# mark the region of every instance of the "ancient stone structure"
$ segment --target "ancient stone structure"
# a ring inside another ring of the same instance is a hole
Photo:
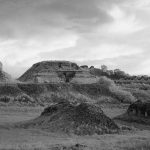
[[[137,101],[129,106],[128,110],[127,111],[128,115],[133,115],[137,116],[150,117],[150,102],[143,102],[139,100],[140,101]]]
[[[26,72],[19,78],[20,81],[25,82],[43,83],[53,83],[66,82],[70,82],[71,80],[75,82],[79,79],[82,80],[91,78],[90,79],[96,80],[95,79],[95,77],[90,74],[89,70],[84,70],[79,67],[76,63],[74,63],[67,61],[44,61],[35,64]]]

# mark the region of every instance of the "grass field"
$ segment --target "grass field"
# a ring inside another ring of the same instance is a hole
[[[123,131],[119,134],[103,135],[83,136],[79,136],[51,133],[46,130],[36,129],[13,128],[9,125],[21,121],[29,120],[36,117],[40,115],[44,108],[42,107],[35,108],[33,107],[28,108],[28,107],[7,107],[0,107],[0,149],[5,150],[28,150],[26,149],[33,150],[45,150],[49,149],[56,150],[63,150],[61,149],[70,150],[86,149],[89,150],[150,150],[150,129],[143,126],[141,131],[140,125],[134,124],[127,124],[122,122],[116,121],[120,125],[124,125],[132,127],[135,125],[136,129],[132,131]],[[119,107],[114,105],[110,106],[104,105],[103,109],[106,114],[112,118],[125,112],[126,106]]]

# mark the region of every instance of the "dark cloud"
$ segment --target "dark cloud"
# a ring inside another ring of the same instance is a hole
[[[112,18],[108,15],[106,11],[103,7],[104,7],[103,1],[95,0],[41,0],[0,0],[0,21],[1,19],[0,30],[1,36],[8,36],[6,37],[21,35],[25,35],[36,34],[38,31],[40,35],[41,32],[45,32],[44,29],[50,30],[57,27],[62,28],[68,30],[74,30],[80,32],[84,32],[89,30],[89,31],[96,26],[96,25],[105,23],[111,21]]]

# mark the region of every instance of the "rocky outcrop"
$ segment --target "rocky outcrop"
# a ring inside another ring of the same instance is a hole
[[[75,82],[79,81],[79,79],[83,80],[85,79],[89,79],[89,78],[93,80],[94,82],[95,78],[95,77],[91,75],[89,71],[88,70],[84,70],[79,67],[76,63],[74,63],[67,61],[44,61],[35,64],[20,77],[19,80],[23,82],[41,83],[53,83],[66,82],[70,82],[71,79],[74,83]]]

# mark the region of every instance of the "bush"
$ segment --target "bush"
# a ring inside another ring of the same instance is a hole
[[[80,103],[85,102],[90,102],[93,100],[88,97],[82,94],[78,93],[70,92],[69,91],[67,92],[59,93],[61,92],[57,93],[53,93],[51,96],[51,100],[54,102],[67,101]]]
[[[146,101],[150,101],[150,90],[144,91],[146,90],[141,90],[135,89],[137,90],[133,91],[133,95],[135,96],[137,100]]]
[[[116,86],[113,80],[110,79],[106,77],[100,77],[98,83],[98,84],[107,88],[109,88],[111,85],[111,87]]]
[[[105,77],[101,77],[98,82],[99,85],[105,89],[106,92],[107,90],[108,94],[110,94],[113,98],[117,98],[116,99],[120,101],[118,102],[127,103],[131,103],[135,101],[136,101],[135,98],[130,92],[122,90],[120,87],[116,86],[116,84],[112,80]]]
[[[13,98],[9,96],[3,96],[1,97],[0,98],[0,102],[7,103],[9,103]]]
[[[22,91],[15,85],[1,85],[0,88],[0,95],[6,95],[13,96],[17,96],[17,95],[22,93]]]
[[[33,103],[34,101],[30,96],[23,94],[24,95],[20,95],[15,98],[15,101],[20,102],[29,103]]]
[[[125,103],[132,103],[136,101],[135,97],[129,92],[128,91],[124,91],[120,89],[114,89],[116,90],[112,89],[111,88],[113,96],[113,97],[118,99],[120,102]]]

